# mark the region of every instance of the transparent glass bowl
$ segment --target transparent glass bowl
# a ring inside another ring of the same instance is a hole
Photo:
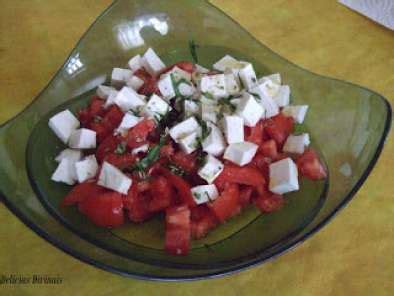
[[[363,87],[311,73],[285,60],[260,43],[234,21],[209,3],[201,0],[181,1],[166,1],[118,0],[101,15],[82,38],[63,66],[36,99],[21,113],[0,127],[0,189],[5,205],[27,225],[41,236],[62,250],[83,261],[106,270],[133,277],[156,280],[187,280],[219,276],[241,270],[266,261],[292,248],[320,229],[351,199],[370,173],[381,151],[391,123],[391,108],[383,97]],[[288,196],[286,206],[282,211],[269,215],[261,215],[252,208],[217,229],[204,240],[195,242],[189,256],[183,257],[168,256],[162,249],[163,239],[163,226],[159,218],[140,226],[131,225],[112,231],[95,227],[73,208],[62,209],[57,205],[69,188],[49,181],[54,166],[53,157],[62,147],[47,127],[47,120],[51,114],[66,107],[75,110],[85,104],[94,87],[107,80],[106,75],[115,67],[125,65],[130,57],[152,46],[168,64],[183,59],[192,59],[187,49],[190,39],[199,44],[198,53],[201,65],[209,65],[226,53],[256,63],[259,74],[281,73],[285,84],[291,85],[292,103],[310,105],[305,125],[328,167],[330,179],[326,182],[303,182],[301,191]]]

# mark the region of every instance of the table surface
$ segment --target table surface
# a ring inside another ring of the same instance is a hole
[[[394,174],[390,172],[394,165],[394,138],[389,136],[384,150],[375,168],[352,202],[333,221],[317,234],[294,250],[266,264],[234,275],[212,280],[182,283],[161,283],[129,279],[100,270],[85,264],[65,254],[36,235],[4,207],[0,204],[0,276],[13,274],[22,275],[38,274],[63,277],[62,285],[0,285],[1,295],[71,295],[76,292],[80,295],[173,295],[264,295],[392,295],[394,287],[394,217],[393,188]],[[289,60],[311,71],[363,85],[380,93],[394,103],[394,32],[375,23],[332,0],[300,0],[296,1],[276,0],[213,0],[212,2],[234,18],[266,45]],[[0,123],[21,111],[45,85],[62,63],[81,35],[100,13],[110,4],[111,0],[28,0],[12,1],[0,0]]]

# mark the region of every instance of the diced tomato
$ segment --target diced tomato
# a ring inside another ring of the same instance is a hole
[[[157,212],[163,210],[168,207],[173,203],[174,194],[172,186],[166,178],[162,176],[159,176],[152,181],[150,187],[150,191],[151,199],[148,205],[148,210],[152,212]]]
[[[114,227],[122,225],[124,221],[123,203],[121,194],[114,192],[107,192],[97,195],[90,195],[79,203],[79,210],[91,220],[95,224],[99,226],[106,227]]]
[[[280,209],[284,204],[284,199],[282,195],[274,194],[270,192],[266,191],[255,199],[254,202],[257,207],[263,212],[266,213],[270,213]]]
[[[62,202],[61,206],[67,206],[75,204],[80,202],[90,196],[97,196],[107,191],[106,190],[106,189],[98,185],[95,181],[89,180],[79,184],[75,185],[72,189],[65,197]]]
[[[155,124],[154,120],[150,119],[144,119],[131,129],[129,131],[127,137],[127,141],[128,147],[133,148],[139,147],[140,146],[145,142],[147,138],[149,133],[153,131],[155,128]]]
[[[241,187],[240,192],[239,201],[241,206],[244,207],[250,203],[251,201],[253,190],[253,188],[249,186],[246,187],[242,188]]]
[[[116,105],[111,105],[108,110],[105,114],[103,118],[103,123],[113,130],[114,128],[118,127],[122,120],[124,116],[124,114],[122,110]]]
[[[102,115],[104,111],[103,105],[104,107],[104,100],[94,95],[91,99],[90,103],[87,107],[82,109],[78,112],[78,116],[82,126],[87,127],[95,117],[96,116],[102,116]]]
[[[205,205],[200,205],[190,210],[192,211],[191,212],[191,232],[192,238],[197,239],[199,239],[206,236],[211,229],[215,228],[218,223],[217,219],[216,218],[210,209]]]
[[[146,220],[152,216],[148,209],[148,197],[143,194],[138,192],[138,183],[133,179],[133,183],[126,196],[123,196],[124,207],[128,210],[128,216],[130,220],[137,223],[142,222]]]
[[[259,145],[262,143],[263,139],[263,131],[264,133],[263,123],[264,122],[260,121],[253,127],[245,127],[245,141],[247,141],[257,144],[255,145]]]
[[[259,150],[263,156],[268,157],[273,160],[277,158],[278,155],[278,151],[276,142],[272,139],[262,142],[259,148]]]
[[[157,84],[157,79],[148,73],[144,68],[141,68],[135,72],[134,75],[138,77],[145,82],[144,83],[138,90],[139,94],[150,95],[154,93],[159,94],[160,94]]]
[[[314,150],[310,149],[308,149],[297,159],[296,163],[299,171],[301,175],[306,177],[312,180],[318,180],[323,179],[327,177],[327,174],[325,169],[323,165],[319,159],[317,154]]]
[[[134,73],[135,77],[136,76],[145,82],[151,79],[152,79],[152,75],[149,74],[145,69],[146,68],[141,68],[139,69],[135,72]]]
[[[166,224],[165,247],[166,251],[170,254],[177,255],[187,255],[190,247],[190,239],[191,235],[190,222],[190,211],[186,205],[180,205],[182,206],[170,207],[166,209]]]
[[[160,74],[161,75],[166,73],[172,70],[175,66],[189,73],[193,73],[194,69],[194,64],[190,62],[186,61],[182,61],[175,64],[169,66],[164,69]]]
[[[96,132],[96,137],[97,141],[99,144],[103,142],[106,138],[110,136],[112,133],[111,127],[109,127],[102,122],[90,122],[88,128]]]
[[[121,143],[121,139],[119,137],[112,135],[110,135],[103,141],[100,143],[96,151],[96,156],[97,160],[101,163],[107,155],[112,154],[116,149],[119,143]]]
[[[256,187],[266,184],[264,177],[260,171],[251,165],[247,165],[242,167],[230,164],[226,164],[221,174],[216,178],[214,182],[219,188],[223,188],[225,183],[234,183],[253,186]]]
[[[279,114],[269,119],[264,122],[265,127],[264,129],[265,131],[271,139],[275,140],[279,147],[282,147],[288,136],[293,132],[294,126],[294,120],[292,117],[288,117],[284,115],[280,112]]]
[[[213,212],[217,219],[221,222],[223,222],[233,216],[240,212],[239,193],[239,186],[236,184],[229,184],[221,193],[219,197],[212,202],[207,205]]]
[[[161,147],[160,151],[160,155],[161,157],[170,158],[172,157],[175,151],[171,143],[170,143]]]
[[[105,156],[104,161],[108,162],[109,163],[122,170],[133,165],[136,162],[137,158],[136,156],[131,154],[131,153],[118,154],[114,153],[110,153]]]
[[[171,159],[176,165],[184,170],[189,173],[195,172],[197,168],[196,161],[196,155],[195,153],[187,154],[182,151],[175,152]]]

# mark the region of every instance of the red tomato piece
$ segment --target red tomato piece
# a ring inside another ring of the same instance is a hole
[[[241,189],[240,190],[239,201],[241,206],[244,207],[250,203],[251,201],[253,191],[253,187],[248,186]]]
[[[126,196],[123,196],[124,207],[128,210],[128,216],[130,220],[137,223],[142,222],[150,218],[151,214],[148,209],[148,197],[143,194],[138,192],[138,183],[133,179],[133,183]]]
[[[229,184],[221,193],[219,197],[212,202],[207,205],[213,212],[217,219],[221,222],[223,222],[233,216],[240,212],[239,191],[239,186],[236,184]]]
[[[273,160],[277,158],[278,154],[278,151],[276,142],[272,139],[262,142],[259,148],[259,150],[263,156],[268,157]]]
[[[177,255],[187,255],[190,247],[191,228],[190,225],[190,211],[186,205],[171,207],[166,209],[166,224],[165,247],[166,251],[170,254]]]
[[[110,135],[101,142],[98,147],[95,154],[98,161],[101,163],[107,155],[111,154],[116,150],[117,146],[121,143],[121,139],[119,137],[112,135]]]
[[[264,130],[263,123],[264,122],[260,121],[253,127],[245,127],[245,141],[248,141],[256,144],[260,146],[263,140],[263,136]]]
[[[151,199],[148,205],[148,210],[152,212],[157,212],[165,209],[173,204],[173,200],[174,194],[172,186],[166,178],[162,176],[159,176],[152,181],[150,185],[150,191]]]
[[[197,168],[196,161],[196,155],[195,153],[187,154],[182,151],[175,152],[171,159],[176,165],[184,170],[189,173],[195,172]]]
[[[206,236],[210,230],[211,230],[217,226],[218,222],[216,218],[206,205],[200,205],[190,210],[192,211],[191,212],[191,234],[192,238],[196,239],[200,239]]]
[[[78,116],[82,126],[89,126],[89,125],[96,115],[97,116],[102,116],[102,115],[104,111],[103,105],[104,107],[104,100],[94,95],[91,99],[90,103],[87,107],[82,109],[78,112]]]
[[[105,156],[104,161],[105,161],[122,170],[133,165],[136,162],[137,158],[136,156],[129,153],[119,154],[114,153],[110,153]]]
[[[266,193],[259,195],[254,201],[255,205],[263,212],[266,213],[270,213],[278,210],[283,207],[284,203],[284,199],[282,195],[274,194],[270,192],[266,191],[264,192]]]
[[[173,155],[175,151],[171,143],[170,143],[166,145],[165,144],[162,148],[161,146],[160,152],[160,156],[166,158],[171,158]]]
[[[127,143],[129,148],[135,148],[141,146],[146,140],[150,132],[152,132],[155,128],[155,124],[154,120],[150,119],[144,119],[131,129],[129,131],[127,137]]]
[[[277,143],[279,147],[282,147],[288,136],[293,132],[294,126],[294,120],[292,117],[288,117],[284,115],[280,112],[279,114],[269,119],[264,122],[265,127],[264,129],[268,136],[272,139]]]
[[[107,191],[106,190],[106,189],[98,185],[95,181],[89,180],[74,186],[71,191],[67,194],[63,200],[61,205],[63,206],[67,206],[79,203],[85,199],[90,196],[97,196]]]
[[[266,184],[264,177],[260,171],[251,165],[248,165],[241,167],[231,164],[226,164],[221,174],[216,178],[214,183],[220,188],[224,188],[223,187],[225,183],[234,183],[253,186],[256,187]]]
[[[103,118],[103,124],[107,126],[111,129],[111,131],[117,127],[118,127],[122,120],[124,116],[124,114],[122,110],[116,105],[111,105],[108,110],[105,114]]]
[[[122,225],[124,222],[124,218],[123,203],[121,194],[114,192],[106,192],[99,195],[94,196],[90,195],[79,203],[79,210],[91,220],[95,224],[99,226],[106,227],[114,227]]]
[[[306,177],[312,180],[318,180],[323,179],[327,177],[327,175],[326,171],[317,154],[314,150],[310,149],[308,149],[297,159],[296,163],[299,171],[301,175]]]

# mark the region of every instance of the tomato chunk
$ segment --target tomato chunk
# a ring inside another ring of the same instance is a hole
[[[177,255],[187,255],[190,247],[191,230],[190,225],[190,212],[189,208],[185,205],[167,208],[166,213],[166,226],[165,243],[165,247],[166,251],[170,254]]]
[[[264,178],[261,172],[257,169],[251,165],[247,165],[242,167],[230,164],[226,164],[221,174],[216,178],[214,182],[219,188],[223,188],[225,183],[234,183],[253,186],[256,187],[263,185],[266,183]]]
[[[94,196],[90,195],[79,203],[79,210],[91,220],[95,224],[99,226],[106,227],[114,227],[122,225],[124,222],[124,218],[123,203],[121,194],[114,192],[106,192],[99,195]]]
[[[140,146],[144,143],[145,143],[150,132],[152,132],[155,128],[155,124],[154,120],[150,119],[145,119],[141,121],[128,132],[127,139],[127,144],[129,148],[135,148]]]
[[[174,192],[172,187],[170,183],[164,176],[159,176],[153,180],[150,185],[150,191],[151,199],[148,205],[148,210],[151,212],[157,212],[165,209],[173,204]]]
[[[253,127],[245,127],[245,141],[248,141],[254,143],[259,146],[260,146],[263,140],[263,136],[264,130],[263,123],[264,122],[260,121]]]
[[[266,191],[265,193],[257,197],[254,201],[255,205],[263,212],[266,213],[270,213],[278,210],[283,207],[284,203],[284,199],[282,195],[274,194],[270,192]]]
[[[121,143],[121,139],[119,137],[112,135],[105,138],[105,140],[100,143],[96,151],[96,157],[99,162],[102,162],[106,156],[113,153],[116,149],[119,143],[120,144]]]
[[[63,206],[67,206],[79,203],[85,199],[90,196],[97,196],[107,191],[106,190],[106,189],[96,184],[96,182],[91,180],[89,180],[74,186],[72,190],[67,194],[63,200],[61,205]]]
[[[113,165],[121,170],[131,166],[135,163],[137,159],[136,155],[133,155],[129,153],[119,154],[113,153],[109,153],[111,154],[106,155],[104,159],[104,161],[105,161]]]
[[[217,226],[218,222],[215,216],[206,205],[199,205],[191,210],[191,234],[192,238],[196,239],[200,239],[206,236],[208,232]]]
[[[274,140],[270,139],[270,140],[265,141],[260,145],[259,150],[263,156],[268,157],[273,160],[277,158],[278,154],[278,151],[276,142]]]
[[[149,199],[146,195],[138,191],[138,183],[133,179],[133,183],[126,196],[123,196],[124,207],[128,210],[128,218],[132,221],[137,223],[145,221],[151,217],[151,213],[148,209],[148,205]]]
[[[306,177],[312,180],[318,180],[323,179],[327,177],[327,174],[325,169],[323,165],[319,159],[317,154],[314,150],[310,149],[308,149],[297,159],[296,163],[299,171],[301,175]]]
[[[264,122],[265,126],[265,128],[264,129],[268,136],[272,139],[277,143],[279,147],[282,147],[288,136],[293,132],[294,126],[294,120],[292,117],[288,117],[284,115],[280,112],[279,114],[269,119]]]
[[[217,219],[221,222],[223,222],[233,216],[239,213],[241,209],[239,201],[239,186],[236,184],[229,184],[221,193],[219,197],[212,202],[207,205],[213,212]]]
[[[184,170],[189,173],[195,172],[197,168],[196,161],[196,154],[192,153],[191,154],[187,154],[182,151],[177,151],[179,152],[174,153],[171,159],[176,165]]]
[[[251,201],[253,190],[253,188],[249,186],[243,187],[245,188],[240,189],[240,193],[239,200],[241,206],[244,207],[250,203]]]

